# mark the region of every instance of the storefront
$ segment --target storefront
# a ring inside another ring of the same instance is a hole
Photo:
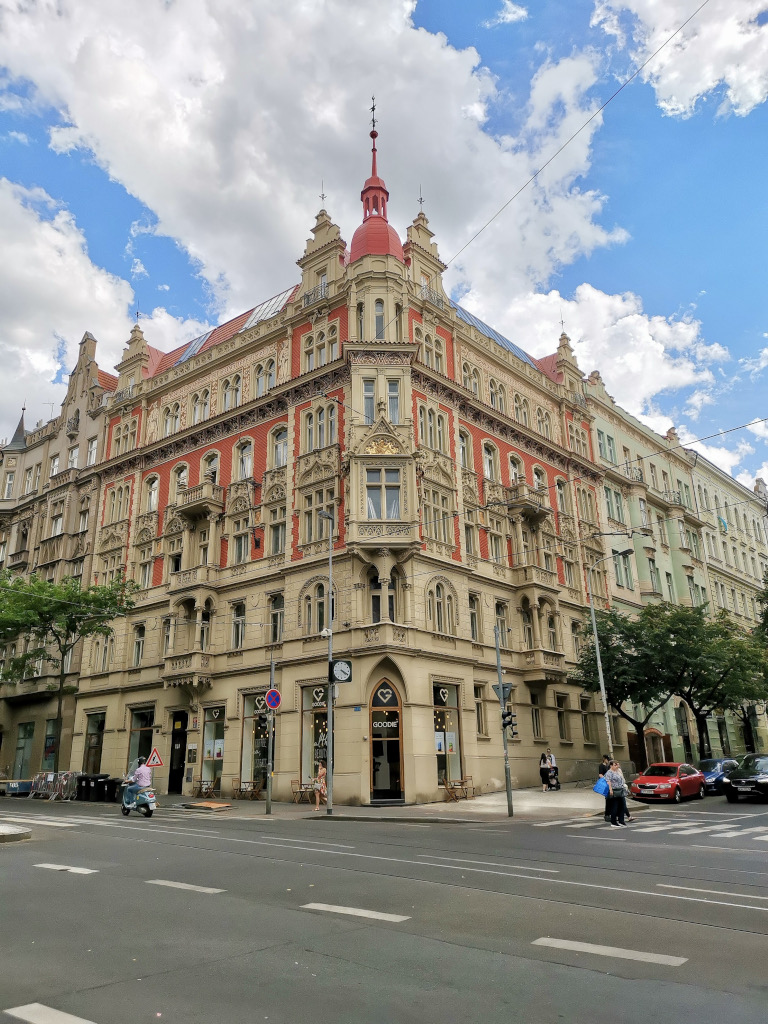
[[[302,688],[302,739],[301,762],[301,782],[309,782],[317,775],[317,765],[321,762],[327,765],[327,704],[328,686],[316,685]]]
[[[434,722],[434,737],[438,786],[445,780],[449,781],[462,778],[461,757],[460,723],[458,705],[458,686],[451,684],[440,683],[433,686]]]
[[[242,782],[254,782],[263,787],[266,783],[268,763],[268,728],[267,709],[265,701],[265,692],[245,696],[243,700],[243,728],[240,778]]]
[[[403,782],[402,718],[400,699],[394,686],[384,679],[375,690],[370,703],[370,751],[371,779],[370,790],[372,803],[384,803],[400,802],[404,801]]]
[[[219,706],[204,708],[202,781],[213,784],[213,789],[217,792],[221,793],[221,779],[224,760],[225,720],[225,706]]]
[[[128,767],[139,757],[149,758],[153,745],[154,723],[154,707],[139,709],[134,709],[131,713],[131,727],[129,745]]]

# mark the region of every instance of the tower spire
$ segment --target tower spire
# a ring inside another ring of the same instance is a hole
[[[375,100],[375,96],[372,96],[372,103],[371,110],[372,116],[371,121],[372,129],[370,133],[370,136],[372,140],[372,166],[371,177],[377,177],[377,159],[376,140],[378,136],[378,132],[376,130],[376,120],[375,113],[376,107]]]

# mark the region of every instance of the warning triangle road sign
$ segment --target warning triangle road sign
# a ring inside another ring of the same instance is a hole
[[[165,766],[162,760],[156,747],[154,747],[146,763],[146,766],[152,768]]]

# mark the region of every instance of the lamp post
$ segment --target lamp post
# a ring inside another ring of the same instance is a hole
[[[333,814],[333,705],[335,684],[332,679],[333,645],[333,598],[332,594],[333,578],[333,516],[329,511],[319,510],[318,517],[329,521],[328,568],[328,624],[324,631],[327,635],[328,645],[328,669],[327,676],[328,682],[327,701],[326,778],[327,795],[326,808],[327,815]]]
[[[602,667],[592,588],[592,571],[602,562],[614,556],[612,552],[596,560],[590,567],[587,575],[591,620],[594,640],[600,692],[603,703],[609,756],[613,761],[613,747],[607,698]],[[634,548],[629,548],[617,553],[619,557],[634,553]]]

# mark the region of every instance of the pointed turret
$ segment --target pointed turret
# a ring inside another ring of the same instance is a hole
[[[392,255],[402,262],[404,261],[402,244],[394,228],[387,221],[387,206],[389,194],[383,179],[378,176],[376,140],[379,135],[374,126],[370,134],[372,141],[372,164],[370,177],[366,180],[361,193],[361,199],[363,206],[363,223],[356,229],[351,243],[350,264],[367,255]]]
[[[5,452],[22,451],[26,448],[26,433],[24,425],[24,417],[25,407],[22,407],[21,417],[14,434],[11,440],[4,450]]]

